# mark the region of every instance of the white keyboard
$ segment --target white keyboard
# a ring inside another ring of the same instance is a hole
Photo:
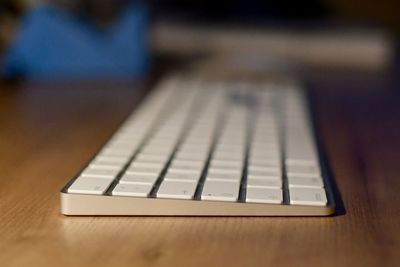
[[[61,191],[61,213],[68,215],[168,215],[221,216],[321,216],[334,213],[335,207],[331,187],[318,151],[304,93],[296,83],[252,83],[170,78],[163,81],[133,113],[94,157]]]

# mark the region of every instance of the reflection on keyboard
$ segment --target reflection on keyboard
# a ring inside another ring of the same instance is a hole
[[[261,216],[266,215],[328,215],[334,213],[334,204],[329,183],[319,157],[303,91],[294,83],[251,83],[170,78],[165,80],[127,120],[93,159],[61,192],[62,213],[69,215],[245,215]]]

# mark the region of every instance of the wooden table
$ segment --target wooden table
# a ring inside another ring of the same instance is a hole
[[[400,246],[400,92],[390,88],[393,84],[377,75],[374,79],[367,75],[356,79],[328,79],[322,75],[311,83],[313,100],[318,110],[318,126],[326,152],[344,204],[337,216],[322,218],[290,218],[272,217],[268,218],[156,217],[66,217],[59,214],[59,190],[83,165],[104,142],[135,106],[145,93],[136,83],[92,83],[12,84],[1,83],[0,91],[0,266],[69,266],[315,266],[399,266]]]

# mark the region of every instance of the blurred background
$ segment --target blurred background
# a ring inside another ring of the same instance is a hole
[[[209,0],[158,0],[146,1],[124,0],[111,1],[93,0],[2,0],[0,4],[0,69],[2,79],[22,79],[94,78],[115,77],[146,77],[152,74],[183,70],[211,76],[245,76],[257,77],[276,72],[306,73],[312,71],[344,71],[381,72],[391,68],[396,60],[396,43],[400,30],[400,2],[393,0],[375,1],[371,0],[357,1],[327,0],[298,1],[228,0],[213,1]]]

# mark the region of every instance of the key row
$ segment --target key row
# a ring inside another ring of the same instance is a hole
[[[215,180],[209,180],[203,188],[201,196],[201,200],[236,202],[238,199],[240,187],[240,183]],[[183,181],[171,180],[167,180],[163,182],[156,195],[157,198],[180,199],[185,199],[189,200],[193,199],[198,186],[198,182],[187,180]],[[323,206],[327,204],[327,198],[324,188],[294,187],[289,189],[290,204],[303,205],[316,205]],[[283,196],[282,189],[272,187],[256,186],[248,186],[245,189],[246,197],[244,202],[253,203],[262,203],[281,204],[283,201]],[[113,195],[123,196],[148,197],[153,187],[151,183],[137,183],[118,183],[113,192]]]

